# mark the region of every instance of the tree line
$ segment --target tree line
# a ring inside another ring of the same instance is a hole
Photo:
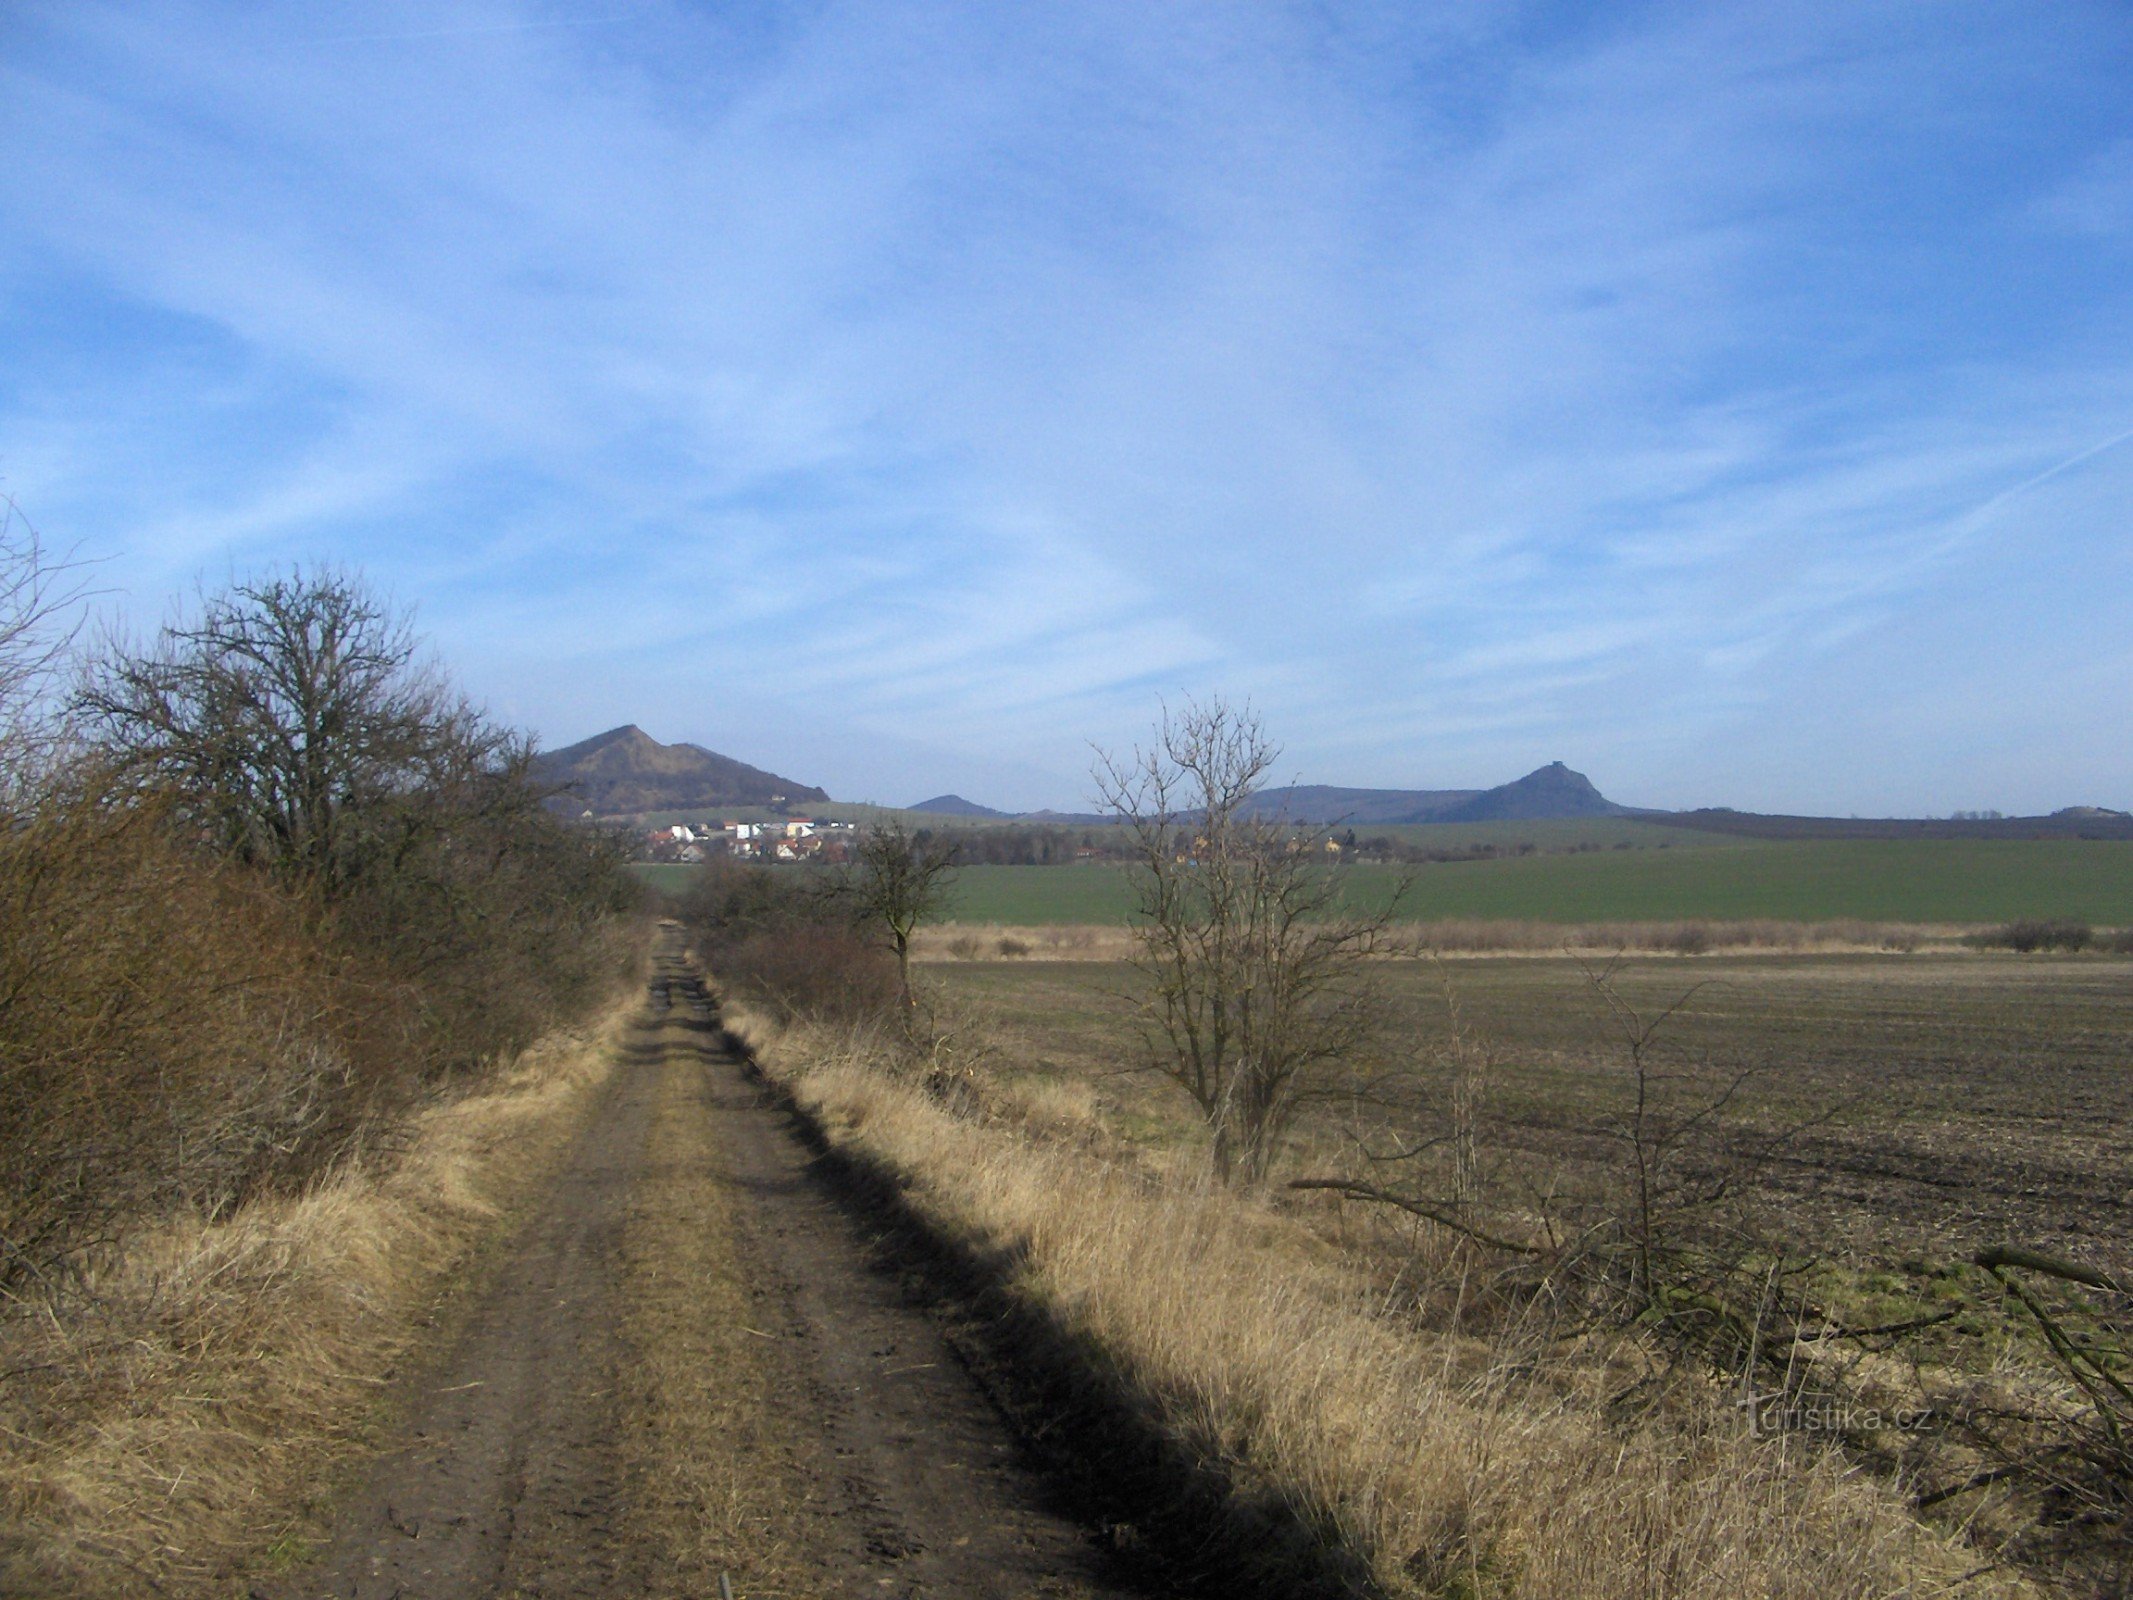
[[[1014,823],[915,829],[914,837],[927,843],[938,839],[953,845],[958,863],[968,865],[1067,865],[1094,860],[1117,862],[1130,859],[1130,848],[1113,827]]]

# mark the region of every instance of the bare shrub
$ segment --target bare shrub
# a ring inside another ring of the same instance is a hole
[[[11,806],[0,839],[0,1156],[13,1170],[4,1209],[5,1274],[36,1276],[48,1290],[124,1227],[186,1205],[214,1215],[258,1188],[312,1177],[441,1069],[495,1061],[590,1002],[622,957],[617,932],[632,893],[612,849],[542,814],[517,737],[487,725],[412,662],[411,638],[354,580],[331,576],[241,586],[208,602],[199,626],[169,629],[147,654],[112,654],[86,672],[75,703],[95,740],[69,764],[10,769]],[[50,671],[50,661],[13,659],[52,591],[3,563],[36,558],[0,541],[0,595],[15,570],[12,633],[0,628],[0,679]]]
[[[786,1015],[836,1021],[878,1019],[894,1014],[901,1004],[902,992],[893,957],[846,926],[830,923],[800,923],[751,935],[726,949],[715,971],[721,979],[774,1005]]]
[[[2094,932],[2088,924],[2079,920],[2062,918],[2046,919],[2031,918],[2017,920],[1972,936],[1970,942],[1980,947],[2009,949],[2019,953],[2050,951],[2076,952],[2089,948],[2094,940]]]
[[[1583,1158],[1549,1173],[1545,1187],[1494,1193],[1484,1116],[1493,1055],[1463,1026],[1455,995],[1447,994],[1452,1038],[1436,1077],[1445,1081],[1419,1136],[1401,1139],[1363,1125],[1353,1133],[1348,1171],[1293,1181],[1295,1190],[1328,1191],[1419,1216],[1472,1246],[1449,1258],[1462,1283],[1456,1321],[1501,1332],[1514,1326],[1548,1343],[1598,1327],[1634,1329],[1657,1363],[1760,1381],[1774,1362],[1784,1384],[1798,1378],[1794,1356],[1803,1341],[1836,1336],[1835,1326],[1794,1290],[1809,1261],[1760,1215],[1758,1177],[1810,1127],[1844,1107],[1826,1106],[1804,1122],[1771,1128],[1743,1114],[1754,1071],[1720,1069],[1674,1043],[1671,1024],[1706,985],[1695,983],[1656,1009],[1634,1005],[1617,986],[1613,961],[1583,966],[1602,1032],[1589,1069],[1613,1082],[1614,1092],[1573,1131]]]
[[[1031,954],[1032,946],[1026,941],[1016,936],[1001,936],[995,946],[998,955],[1005,958],[1023,958]]]
[[[401,1355],[423,1331],[439,1290],[572,1130],[614,1058],[608,1028],[552,1037],[467,1093],[421,1106],[404,1129],[394,1161],[342,1166],[293,1193],[258,1195],[212,1219],[185,1213],[132,1229],[122,1244],[100,1253],[60,1313],[15,1299],[0,1328],[0,1594],[58,1596],[245,1594],[267,1551],[290,1537],[293,1509],[318,1503],[332,1488],[336,1463],[358,1442]]]
[[[1415,947],[1429,953],[1519,953],[1648,951],[1694,955],[1726,950],[1806,950],[1818,948],[1879,948],[1894,951],[1915,950],[1927,941],[1930,932],[1913,925],[1872,923],[1853,920],[1803,922],[1780,919],[1687,919],[1671,921],[1620,921],[1574,924],[1508,919],[1450,918],[1415,923],[1410,934]]]
[[[1937,1491],[1942,1498],[1998,1480],[2018,1480],[2039,1494],[2039,1516],[2024,1538],[2030,1557],[2101,1594],[2133,1568],[2133,1376],[2128,1369],[2129,1343],[2133,1343],[2133,1285],[2081,1263],[2003,1244],[1981,1251],[1974,1258],[2027,1320],[2059,1382],[2058,1391],[1963,1405],[1960,1418],[1986,1465],[1968,1480]]]
[[[0,1114],[9,1179],[0,1203],[0,1284],[31,1280],[53,1294],[132,1218],[182,1205],[216,1214],[261,1182],[312,1172],[350,1139],[376,1089],[347,1045],[335,992],[290,905],[239,870],[221,870],[174,845],[152,810],[109,807],[93,792],[48,797],[39,812],[0,834]]]
[[[1347,910],[1320,831],[1300,830],[1253,805],[1278,756],[1255,714],[1217,699],[1164,712],[1153,745],[1127,759],[1101,758],[1095,776],[1103,801],[1132,833],[1137,971],[1145,985],[1141,1016],[1151,1066],[1189,1094],[1209,1128],[1212,1169],[1221,1182],[1262,1183],[1301,1105],[1361,1061],[1386,1021],[1374,964],[1394,907],[1358,917]]]
[[[1706,954],[1712,947],[1711,931],[1702,924],[1691,922],[1680,924],[1666,940],[1666,947],[1674,954],[1692,956]]]
[[[395,939],[421,942],[433,961],[416,979],[262,873],[190,845],[155,800],[119,800],[84,778],[69,790],[47,790],[37,808],[0,836],[0,1139],[11,1177],[0,1207],[0,1283],[27,1277],[58,1294],[94,1249],[180,1207],[213,1217],[258,1191],[301,1184],[351,1152],[408,1105],[442,1064],[518,1047],[549,1023],[588,1004],[594,975],[620,962],[616,927],[580,903],[558,923],[578,930],[582,946],[541,959],[558,927],[544,924],[531,887],[511,929],[429,928],[405,901]],[[567,902],[582,887],[560,872],[537,891]],[[517,959],[517,976],[483,984],[482,974]],[[492,877],[488,903],[504,899]]]
[[[465,1069],[496,1061],[592,999],[620,959],[614,928],[638,898],[614,841],[553,817],[528,773],[533,750],[523,737],[486,719],[422,656],[408,619],[353,575],[327,570],[250,579],[202,599],[193,618],[168,625],[145,647],[111,639],[82,673],[73,706],[102,763],[135,799],[169,809],[190,838],[272,877],[307,907],[318,938],[382,962],[421,1005],[422,1021],[406,1042],[412,1070]]]
[[[893,1014],[902,999],[897,970],[891,953],[853,928],[849,904],[822,882],[763,866],[716,860],[705,867],[676,908],[715,979],[736,992],[758,998],[783,1015],[847,1021],[877,1020]]]
[[[29,801],[32,786],[48,766],[64,731],[47,693],[62,670],[79,623],[82,588],[74,564],[50,551],[11,496],[0,495],[0,809],[14,810]]]

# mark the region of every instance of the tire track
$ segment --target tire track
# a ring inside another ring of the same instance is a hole
[[[449,1350],[402,1387],[402,1426],[342,1508],[320,1561],[259,1593],[279,1600],[712,1595],[728,1573],[737,1596],[1100,1597],[1129,1595],[1086,1530],[1048,1506],[1043,1482],[928,1313],[916,1284],[868,1222],[839,1202],[787,1112],[761,1091],[726,1047],[714,1008],[669,931],[663,936],[645,1014],[542,1201],[472,1290]]]

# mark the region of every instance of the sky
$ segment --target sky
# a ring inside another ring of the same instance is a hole
[[[2133,802],[2133,11],[2122,4],[1818,3],[832,3],[828,0],[272,5],[13,0],[0,10],[0,487],[49,541],[89,560],[107,612],[150,627],[202,587],[301,562],[355,566],[404,605],[474,695],[555,747],[628,721],[856,798],[903,804],[947,789],[1005,808],[1086,805],[1092,749],[1130,750],[1168,698],[1248,699],[1299,781],[1387,787],[1485,787],[1561,758],[1624,803],[1873,815]]]

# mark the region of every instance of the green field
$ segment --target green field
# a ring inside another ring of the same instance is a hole
[[[2133,923],[2133,843],[2078,841],[1892,841],[1726,842],[1711,847],[1556,854],[1433,864],[1408,870],[1368,866],[1344,868],[1355,904],[1379,906],[1404,877],[1410,882],[1401,912],[1417,921],[1445,918],[1515,919],[1565,923],[1697,919],[1863,920],[1888,922],[1979,923],[2026,917],[2072,917],[2111,927]],[[979,867],[959,874],[956,914],[961,920],[1016,925],[1116,922],[1128,913],[1128,883],[1117,868]]]
[[[1510,919],[1566,923],[1695,919],[1894,922],[1972,924],[2031,917],[2075,917],[2103,927],[2133,925],[2133,842],[2062,840],[1760,841],[1710,838],[1669,848],[1604,849],[1430,864],[1408,869],[1364,865],[1340,868],[1357,906],[1380,906],[1404,877],[1411,883],[1401,913],[1411,919]],[[1131,906],[1126,873],[1108,865],[1068,867],[971,867],[958,873],[953,916],[960,921],[1021,926],[1122,922]],[[685,884],[694,868],[646,866],[636,870],[668,891]]]

